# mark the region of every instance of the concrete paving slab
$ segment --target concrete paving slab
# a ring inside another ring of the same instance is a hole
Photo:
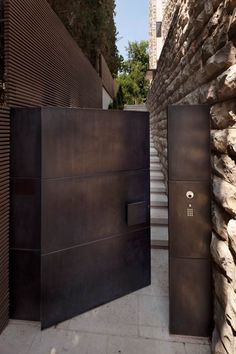
[[[41,332],[39,324],[34,322],[12,321],[0,337],[0,354],[115,354],[210,354],[209,340],[195,338],[169,335],[168,324],[168,252],[164,250],[152,250],[152,285],[127,296],[100,307],[81,316],[76,317],[57,326]]]
[[[108,341],[108,353],[111,354],[120,354],[118,353],[125,354],[185,354],[185,349],[183,343],[176,343],[153,340],[150,340],[142,338],[132,338],[114,337],[110,337]]]
[[[53,328],[44,331],[38,334],[35,339],[30,349],[30,354],[62,354],[66,353],[73,354],[87,354],[91,353],[102,354],[106,353],[108,336],[102,335],[93,334],[74,332],[76,331],[69,331]]]
[[[26,324],[21,322],[19,325],[14,323],[10,323],[4,331],[0,337],[0,354],[25,354],[29,353],[33,343],[36,337],[40,331],[39,325]]]
[[[140,295],[139,298],[139,325],[144,325],[148,326],[161,327],[168,328],[169,323],[168,322],[169,304],[168,297],[157,297],[144,295]]]
[[[139,330],[140,332],[140,336],[145,338],[161,340],[162,341],[184,343],[186,352],[190,354],[192,349],[192,351],[196,350],[199,348],[199,353],[201,353],[201,349],[202,350],[204,354],[210,354],[210,343],[209,339],[187,336],[180,336],[170,335],[166,329],[166,328],[147,326],[140,326]],[[196,352],[196,354],[198,354],[197,350]]]
[[[136,294],[132,294],[117,300],[81,315],[74,318],[69,322],[69,329],[73,330],[84,331],[92,333],[100,333],[118,335],[125,335],[133,336],[137,335],[138,313],[138,300]]]

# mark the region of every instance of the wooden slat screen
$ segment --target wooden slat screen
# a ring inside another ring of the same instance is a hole
[[[110,97],[114,98],[115,96],[115,83],[108,66],[103,56],[101,54],[99,59],[100,63],[100,75],[102,79],[103,86],[106,90]]]
[[[9,109],[1,109],[0,114],[0,333],[2,329],[3,329],[7,322],[8,318],[9,296],[8,281],[9,269],[8,271],[9,255],[9,247],[8,243],[9,235],[9,209],[10,205],[9,198],[9,176],[10,154],[10,132]]]
[[[95,108],[102,108],[102,86],[101,79],[65,28],[46,0],[0,0],[0,6],[4,3],[4,26],[0,25],[1,33],[4,28],[4,64],[1,58],[0,84],[4,78],[6,85],[6,95],[4,104],[0,108],[0,332],[7,323],[9,310],[9,288],[8,284],[9,264],[9,224],[10,193],[9,189],[10,181],[10,107],[40,106],[82,107]]]

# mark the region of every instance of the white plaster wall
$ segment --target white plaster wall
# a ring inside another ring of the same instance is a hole
[[[111,102],[112,104],[112,99],[105,89],[104,88],[103,86],[102,93],[103,105],[103,109],[108,109],[108,108],[110,104]]]

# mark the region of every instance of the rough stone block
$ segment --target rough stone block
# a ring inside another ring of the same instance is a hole
[[[214,283],[215,293],[220,304],[225,314],[227,320],[230,325],[235,332],[236,326],[236,294],[233,289],[232,285],[225,276],[216,269],[215,269],[213,273],[214,275]]]
[[[226,8],[229,14],[230,13],[236,8],[236,0],[226,0]]]
[[[213,192],[216,199],[230,215],[236,216],[236,187],[218,177],[214,176],[213,179]]]
[[[227,140],[228,130],[226,129],[224,130],[212,130],[211,133],[211,145],[213,149],[214,150],[218,152],[223,154],[227,152]]]
[[[236,35],[236,9],[235,7],[234,10],[230,20],[229,29],[228,28],[229,38],[231,39],[235,39]],[[236,5],[234,6],[236,7]]]
[[[227,323],[225,314],[222,308],[218,302],[216,299],[214,308],[215,312],[215,319],[217,330],[218,334],[219,332],[219,337],[217,342],[213,341],[213,346],[214,344],[215,352],[213,349],[213,354],[225,354],[223,353],[231,354],[235,354],[234,350],[235,344],[235,339],[231,326]]]
[[[211,38],[207,38],[203,45],[202,46],[202,58],[203,62],[206,62],[208,58],[215,54],[215,49],[214,40]]]
[[[235,127],[236,128],[236,99],[217,104],[211,107],[211,115],[213,126],[217,129],[224,129],[230,127]]]
[[[228,132],[227,143],[229,154],[230,154],[235,157],[236,155],[236,129],[229,129]]]
[[[222,240],[227,241],[228,239],[228,234],[227,227],[229,219],[229,217],[227,213],[220,207],[215,203],[213,203],[212,206],[212,216],[213,228],[214,230],[219,236]]]
[[[235,258],[236,256],[236,220],[232,219],[231,219],[228,224],[227,229],[231,249],[234,254]]]
[[[223,16],[224,6],[223,2],[220,2],[220,3],[216,11],[215,11],[208,24],[208,28],[211,33],[218,27],[220,22],[221,22],[222,16]]]
[[[216,156],[216,154],[213,158],[213,167],[214,169],[217,173],[219,175],[224,179],[235,186],[236,186],[236,166],[235,161],[225,154],[225,155],[220,156]]]
[[[213,81],[204,85],[199,88],[199,103],[215,103],[217,100],[217,98],[218,84],[216,80]]]
[[[215,328],[213,333],[212,340],[212,354],[221,354],[225,353],[225,348],[222,342],[218,331],[217,328]],[[218,319],[216,318],[215,320],[217,321]],[[229,354],[228,352],[227,354]]]
[[[221,101],[226,100],[231,98],[236,97],[236,64],[233,65],[221,75],[219,76],[217,80],[219,84],[218,96]]]
[[[228,153],[229,155],[236,156],[236,129],[225,129],[223,130],[212,130],[211,133],[211,143],[213,150],[223,154],[227,154]]]
[[[211,57],[207,60],[205,68],[206,75],[209,79],[210,78],[222,72],[234,64],[235,64],[236,60],[236,49],[233,43],[232,42],[228,42],[225,46],[218,51],[217,50],[216,54]]]
[[[213,5],[212,0],[206,0],[204,4],[204,9],[207,15],[209,16],[213,15],[214,11],[214,9]]]
[[[234,261],[233,256],[229,249],[227,241],[223,241],[218,238],[215,233],[213,233],[211,245],[211,251],[214,262],[220,267],[227,277],[230,282],[236,281],[235,280],[235,265]]]

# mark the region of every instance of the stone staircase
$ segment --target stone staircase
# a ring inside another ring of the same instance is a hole
[[[168,199],[166,194],[166,190],[164,182],[164,176],[161,170],[160,160],[151,138],[150,143],[150,164],[151,186],[151,244],[153,248],[168,248]]]
[[[150,161],[151,183],[151,244],[152,248],[168,248],[168,199],[166,194],[166,190],[164,182],[164,176],[161,170],[160,160],[158,156],[151,137],[150,135]],[[123,110],[132,111],[147,111],[147,108],[145,104],[139,105],[126,105]]]

